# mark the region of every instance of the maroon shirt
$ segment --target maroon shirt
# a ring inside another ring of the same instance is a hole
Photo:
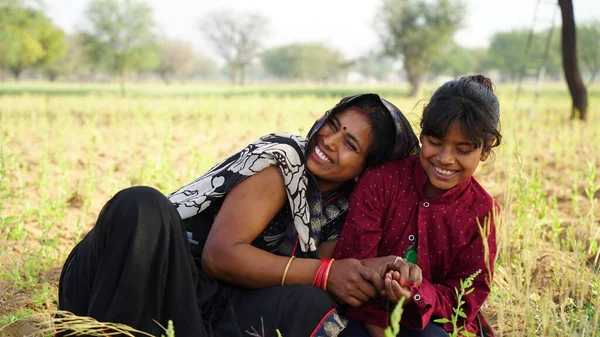
[[[456,305],[455,288],[460,290],[460,281],[481,270],[474,282],[474,292],[463,297],[463,309],[467,316],[467,330],[475,333],[478,329],[474,321],[479,309],[489,294],[491,276],[496,253],[495,228],[492,220],[487,243],[483,242],[477,222],[483,225],[484,218],[491,215],[494,205],[499,208],[491,196],[472,177],[443,194],[430,198],[424,196],[424,187],[427,177],[417,155],[367,170],[351,195],[347,219],[334,253],[335,259],[352,258],[361,259],[392,255],[404,256],[411,243],[418,252],[418,266],[422,269],[423,283],[411,291],[412,300],[405,306],[402,321],[403,326],[419,330],[435,319],[442,317],[450,318]],[[346,314],[352,318],[382,327],[389,326],[389,313],[395,304],[384,301],[372,300],[357,308],[348,308]],[[444,328],[451,332],[453,326],[445,324]],[[486,245],[489,250],[489,258],[486,264]]]

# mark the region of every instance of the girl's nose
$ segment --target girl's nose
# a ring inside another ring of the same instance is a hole
[[[438,153],[438,159],[441,164],[450,164],[454,163],[454,157],[451,151],[452,150],[447,147],[442,147],[442,148]]]

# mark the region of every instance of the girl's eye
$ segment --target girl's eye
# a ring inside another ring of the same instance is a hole
[[[429,138],[428,141],[433,145],[437,146],[441,145],[441,142],[438,140],[434,138]]]
[[[471,151],[473,150],[460,150],[460,149],[456,151],[460,154],[467,155],[473,152]]]

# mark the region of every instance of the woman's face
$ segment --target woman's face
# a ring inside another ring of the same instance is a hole
[[[371,125],[367,115],[356,107],[350,107],[340,113],[331,116],[314,136],[310,142],[306,162],[307,168],[316,178],[319,183],[321,192],[329,192],[338,188],[347,181],[360,175],[364,168],[367,154],[372,143]]]

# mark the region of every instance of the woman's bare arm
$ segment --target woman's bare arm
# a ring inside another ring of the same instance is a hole
[[[286,202],[286,194],[282,177],[276,166],[271,166],[241,182],[228,193],[208,235],[202,258],[202,266],[207,275],[242,286],[250,288],[259,288],[280,285],[284,270],[289,258],[275,255],[252,246],[251,243],[262,233],[269,223]],[[298,259],[293,261],[294,269],[290,268],[286,277],[286,284],[311,284],[313,276],[319,267],[320,261],[307,259]]]
[[[275,255],[252,246],[251,242],[259,236],[271,220],[283,206],[287,200],[282,176],[276,167],[270,167],[242,181],[228,193],[209,233],[202,256],[202,266],[205,273],[209,276],[248,288],[261,288],[280,285],[285,268],[290,258]],[[344,302],[356,307],[384,290],[383,280],[379,274],[361,264],[357,259],[345,259],[332,263],[327,285],[327,290]],[[315,259],[307,259],[297,258],[292,263],[286,276],[285,284],[311,284],[322,261]]]

